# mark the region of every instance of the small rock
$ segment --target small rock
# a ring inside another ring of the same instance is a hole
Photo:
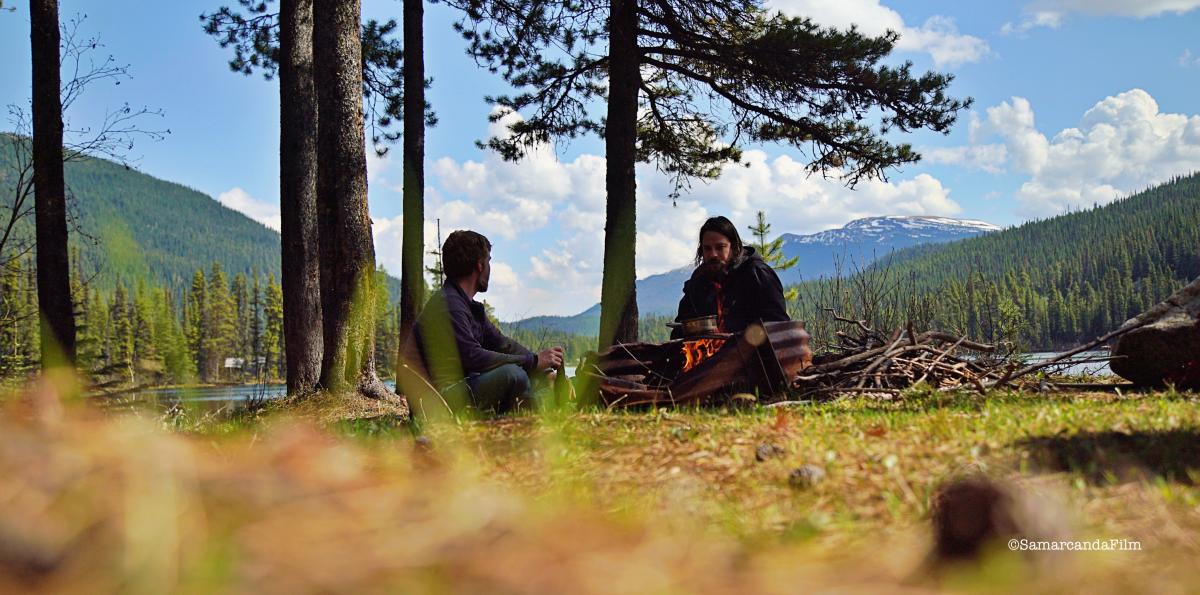
[[[756,461],[763,462],[769,459],[785,454],[786,450],[783,448],[774,444],[766,443],[762,443],[756,448],[755,455]]]
[[[433,470],[441,468],[443,464],[441,457],[437,453],[434,443],[427,435],[414,436],[413,447],[414,445],[413,458],[414,464],[417,469],[428,470]]]
[[[681,426],[675,426],[669,430],[669,435],[674,439],[680,441],[688,441],[695,437],[698,433],[697,431],[690,426],[683,425]]]
[[[788,481],[790,486],[799,489],[806,489],[811,487],[822,481],[825,477],[825,473],[824,469],[816,465],[810,464],[806,464],[795,469],[789,474]]]

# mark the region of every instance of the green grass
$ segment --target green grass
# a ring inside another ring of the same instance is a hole
[[[1131,482],[1172,502],[1193,503],[1200,499],[1200,395],[1172,391],[1128,394],[1084,393],[1042,395],[1017,391],[940,393],[916,387],[891,400],[859,398],[778,409],[752,408],[562,412],[508,416],[491,420],[426,423],[425,433],[435,446],[476,459],[483,475],[534,493],[548,493],[565,486],[593,491],[597,502],[616,509],[635,507],[650,510],[683,483],[712,519],[736,535],[759,539],[776,533],[787,538],[835,533],[853,537],[867,535],[893,524],[919,524],[928,516],[930,495],[947,480],[975,471],[1012,479],[1049,477],[1081,498],[1100,497]],[[385,419],[363,419],[333,425],[334,434],[369,448],[389,448],[412,439],[412,426]],[[263,418],[257,415],[214,416],[175,424],[193,433],[228,436],[255,431]],[[787,484],[788,472],[805,463],[825,468],[826,479],[811,490],[798,492]],[[783,453],[761,462],[754,459],[757,446],[776,445]],[[1096,528],[1104,528],[1106,519],[1094,519]]]
[[[1196,583],[1197,530],[1200,526],[1200,395],[1170,391],[1139,394],[938,393],[917,388],[888,401],[860,398],[774,410],[760,408],[550,412],[479,421],[428,421],[422,429],[432,448],[415,446],[412,427],[379,417],[315,427],[274,411],[227,413],[182,410],[166,415],[108,413],[49,426],[11,424],[11,407],[0,423],[14,437],[0,440],[0,485],[27,477],[42,448],[60,461],[97,460],[89,475],[71,471],[57,483],[43,479],[0,494],[53,493],[59,496],[0,502],[0,514],[23,520],[22,502],[69,502],[64,519],[90,512],[97,536],[108,535],[104,519],[137,513],[126,506],[166,481],[179,510],[178,575],[154,587],[250,590],[372,590],[404,585],[414,592],[793,592],[801,585],[882,590],[914,585],[962,591],[1158,590]],[[931,547],[930,502],[940,486],[957,477],[980,472],[1015,488],[1077,539],[1125,539],[1141,542],[1141,552],[1078,553],[1068,557],[1000,552],[965,570],[931,576],[922,570]],[[132,581],[129,568],[95,555],[91,572],[72,567],[70,577]],[[789,484],[791,470],[806,464],[823,468],[825,479],[806,489]],[[71,477],[116,477],[60,493]],[[156,543],[158,524],[144,522],[137,543]],[[774,445],[778,456],[756,461],[759,445]]]
[[[528,417],[470,424],[466,427],[434,427],[430,433],[435,443],[462,440],[483,457],[491,474],[537,492],[567,481],[589,484],[599,493],[616,500],[673,489],[678,477],[696,481],[697,499],[732,521],[734,533],[749,535],[780,530],[800,522],[809,534],[833,532],[864,536],[894,523],[919,523],[928,514],[930,494],[947,479],[975,470],[1003,476],[1057,475],[1064,485],[1083,486],[1083,496],[1103,492],[1124,481],[1165,482],[1193,498],[1200,461],[1200,397],[1175,393],[1129,396],[1090,394],[1044,396],[1007,392],[982,397],[972,393],[942,394],[913,391],[891,402],[859,399],[780,410],[699,410],[580,414],[551,420]],[[813,463],[826,469],[827,479],[809,492],[797,494],[785,481],[791,468]],[[755,448],[762,443],[780,446],[785,454],[761,463],[755,460]]]

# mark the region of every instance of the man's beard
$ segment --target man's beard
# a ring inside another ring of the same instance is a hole
[[[729,263],[717,261],[704,261],[699,268],[699,274],[702,278],[714,281],[717,281],[724,278],[729,272]]]

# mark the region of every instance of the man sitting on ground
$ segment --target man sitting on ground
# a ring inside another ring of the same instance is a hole
[[[697,267],[689,280],[685,283],[676,322],[717,314],[720,332],[735,333],[743,331],[752,322],[788,321],[782,285],[778,275],[751,246],[744,246],[734,225],[727,217],[717,216],[709,219],[701,226],[695,260]],[[672,339],[683,336],[681,327],[672,331]]]
[[[445,281],[441,290],[434,293],[417,319],[412,338],[428,377],[436,389],[451,402],[461,405],[470,405],[479,410],[500,413],[516,408],[528,400],[531,385],[530,378],[534,373],[558,368],[563,362],[563,348],[555,347],[535,353],[504,335],[486,316],[484,305],[473,299],[476,294],[487,291],[490,278],[491,243],[482,235],[472,231],[455,231],[448,236],[442,247],[442,263]]]

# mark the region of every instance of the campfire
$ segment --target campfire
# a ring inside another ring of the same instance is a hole
[[[656,344],[648,343],[620,344],[590,355],[580,372],[598,380],[602,402],[612,408],[642,405],[671,405],[712,402],[721,397],[737,391],[763,395],[782,393],[811,362],[812,354],[808,346],[809,338],[803,322],[755,323],[740,334],[713,332]]]
[[[693,369],[697,365],[710,357],[715,356],[725,343],[725,339],[710,338],[691,341],[684,340],[681,348],[685,359],[681,372],[687,372]]]

